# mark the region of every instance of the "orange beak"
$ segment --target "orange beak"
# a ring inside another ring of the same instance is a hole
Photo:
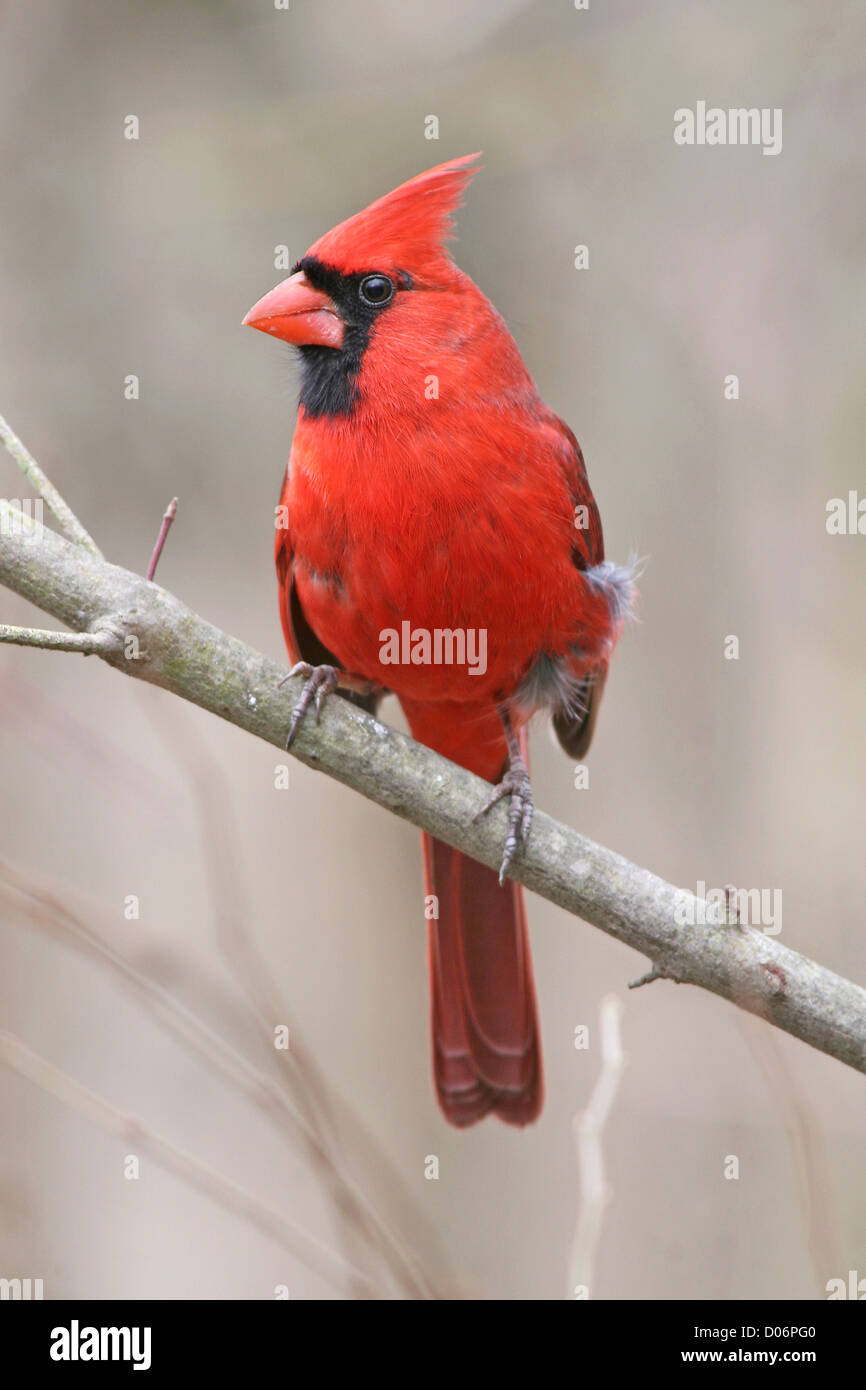
[[[319,345],[335,348],[343,346],[344,324],[329,296],[313,287],[306,278],[304,271],[299,271],[278,285],[255,304],[243,319],[243,323],[295,345]]]

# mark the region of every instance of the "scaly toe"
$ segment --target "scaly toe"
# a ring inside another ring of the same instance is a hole
[[[473,823],[507,795],[511,798],[508,816],[508,825],[499,880],[502,886],[508,870],[516,856],[524,846],[528,838],[534,809],[529,775],[523,763],[515,762],[507,771],[500,782],[496,785],[485,803],[473,818]]]
[[[316,720],[318,724],[322,705],[326,696],[334,690],[338,684],[339,678],[335,668],[327,665],[314,667],[305,662],[297,662],[280,684],[296,675],[304,675],[305,684],[293,713],[286,741],[286,750],[290,749],[302,719],[311,702],[315,696]]]
[[[473,825],[484,815],[507,794],[510,794],[510,789],[504,780],[496,785],[488,798],[472,819]]]

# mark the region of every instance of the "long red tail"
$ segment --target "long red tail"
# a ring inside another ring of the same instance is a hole
[[[427,892],[438,900],[438,918],[429,920],[428,942],[432,1015],[433,1062],[438,1099],[449,1122],[466,1127],[492,1111],[508,1124],[525,1125],[537,1118],[543,1103],[542,1065],[533,976],[522,889],[510,880],[500,887],[497,873],[425,834],[423,838]]]

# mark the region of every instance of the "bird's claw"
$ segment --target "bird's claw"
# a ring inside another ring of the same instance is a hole
[[[311,702],[315,698],[316,721],[318,724],[323,700],[338,686],[339,678],[337,669],[329,665],[312,666],[309,662],[298,661],[280,684],[300,674],[305,677],[305,684],[292,716],[285,746],[287,750],[291,747],[302,719]]]
[[[519,757],[513,759],[501,781],[496,785],[485,803],[473,818],[473,823],[486,813],[505,796],[510,796],[508,827],[499,879],[500,885],[504,883],[505,876],[515,856],[526,845],[531,825],[534,807],[529,773],[523,760]]]

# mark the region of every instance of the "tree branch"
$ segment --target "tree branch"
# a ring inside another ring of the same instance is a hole
[[[649,957],[653,976],[697,985],[733,1002],[852,1067],[866,1072],[866,991],[754,929],[736,924],[678,926],[677,915],[696,907],[695,897],[537,811],[528,845],[510,871],[525,886]],[[282,687],[285,671],[266,657],[202,619],[167,591],[48,530],[10,527],[0,531],[0,582],[78,632],[117,631],[124,641],[99,657],[117,669],[171,691],[283,750],[291,710],[302,687],[301,677]],[[501,806],[477,822],[471,821],[490,789],[486,783],[338,698],[325,703],[320,724],[305,718],[292,749],[293,755],[494,869],[499,867],[507,814]]]

